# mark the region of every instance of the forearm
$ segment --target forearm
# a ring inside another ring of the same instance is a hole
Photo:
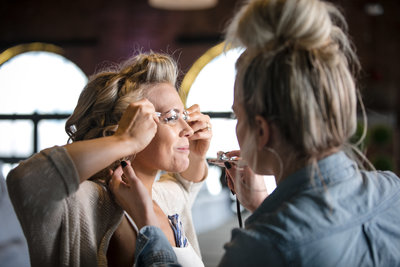
[[[110,136],[88,140],[74,142],[65,146],[67,151],[75,165],[81,181],[81,183],[99,171],[105,168],[120,158],[131,155],[135,153],[135,145],[131,140],[125,139],[115,136]]]
[[[190,160],[189,166],[186,170],[180,173],[182,177],[186,179],[187,180],[194,182],[199,182],[203,180],[207,175],[208,171],[208,166],[206,162],[205,158],[196,156],[189,155],[189,162]]]

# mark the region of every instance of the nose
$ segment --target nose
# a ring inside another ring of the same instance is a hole
[[[181,121],[182,128],[180,132],[180,137],[189,137],[193,135],[194,133],[193,129],[190,126],[183,118],[180,118],[180,123]]]

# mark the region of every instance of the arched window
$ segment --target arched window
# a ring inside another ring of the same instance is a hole
[[[57,46],[41,43],[30,43],[16,46],[6,50],[0,54],[0,162],[3,162],[2,169],[4,177],[13,165],[46,147],[66,144],[67,138],[64,128],[66,118],[70,115],[74,108],[80,93],[87,81],[87,77],[77,65],[62,56],[63,50]]]
[[[227,151],[239,149],[235,133],[235,129],[236,121],[233,117],[232,107],[233,101],[233,92],[235,72],[235,63],[242,51],[239,49],[232,49],[224,52],[224,42],[211,48],[195,62],[182,81],[180,93],[183,101],[187,107],[195,104],[199,104],[202,112],[210,116],[213,129],[213,136],[207,158],[215,158],[218,151]],[[208,189],[211,194],[216,195],[221,191],[221,186],[219,179],[222,173],[221,168],[209,165],[209,176],[206,182]]]
[[[207,156],[207,158],[215,158],[218,151],[227,151],[239,149],[235,131],[236,123],[232,110],[234,88],[235,70],[235,62],[243,51],[240,49],[232,49],[224,51],[225,43],[220,43],[210,49],[197,60],[185,76],[182,82],[180,90],[181,98],[187,108],[194,104],[199,104],[202,112],[210,116],[213,129],[213,136]],[[193,214],[196,230],[199,233],[203,232],[218,226],[232,216],[232,211],[236,212],[236,204],[229,201],[229,196],[234,197],[226,190],[222,190],[221,177],[224,173],[222,168],[217,166],[209,165],[209,173],[206,182],[206,186],[207,190],[202,190],[197,198],[193,208]],[[273,176],[265,176],[265,181],[269,192],[273,191],[276,185]],[[206,222],[203,218],[207,218]]]

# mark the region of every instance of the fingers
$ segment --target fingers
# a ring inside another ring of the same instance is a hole
[[[189,120],[187,121],[194,133],[189,140],[206,139],[210,139],[212,136],[212,126],[210,122],[210,117],[201,113],[199,105],[195,104],[186,110],[189,114]]]
[[[125,177],[126,182],[130,185],[132,183],[138,182],[137,181],[138,179],[129,161],[122,161],[121,164],[123,173],[122,177]]]
[[[227,182],[231,183],[230,189],[236,192],[235,188],[239,188],[240,189],[243,185],[247,186],[251,184],[252,184],[252,179],[254,175],[250,168],[249,169],[246,165],[245,167],[241,167],[237,166],[234,162],[224,162],[224,164],[226,168],[226,173],[228,174],[229,178]]]
[[[236,157],[234,156],[239,157],[240,157],[240,150],[232,150],[234,151],[230,151],[225,153],[226,155],[227,156],[231,158],[232,157]]]
[[[147,189],[141,181],[136,175],[129,161],[122,161],[120,166],[114,171],[113,179],[111,185],[113,189],[112,190],[117,202],[134,220],[139,229],[146,225],[153,225],[159,227],[158,219],[154,211],[151,196]],[[126,182],[126,186],[124,186],[124,181]]]
[[[205,115],[201,114],[200,116],[196,116],[196,120],[195,118],[190,118],[190,120],[188,122],[194,132],[201,131],[211,132],[212,128],[212,126],[210,122],[210,117],[207,115]]]
[[[111,178],[108,185],[109,189],[115,194],[121,186],[122,185],[120,184],[125,185],[125,182],[123,182],[121,177],[123,172],[121,167],[119,167],[113,171]]]
[[[119,130],[120,128],[124,129],[128,129],[135,125],[134,124],[135,120],[141,119],[142,118],[154,121],[155,123],[158,119],[158,118],[155,114],[155,109],[152,103],[146,99],[142,99],[142,100],[135,102],[129,104],[122,116],[119,125]]]
[[[139,152],[145,148],[151,141],[154,137],[156,133],[157,129],[157,123],[160,121],[156,114],[155,109],[152,103],[146,99],[141,100],[130,104],[124,112],[118,124],[118,127],[115,134],[131,140],[134,145],[132,145],[132,154]]]
[[[129,187],[134,183],[137,182],[138,179],[131,165],[130,161],[121,161],[121,165],[117,167],[113,173],[112,180],[110,181],[114,182],[121,183]]]
[[[112,173],[112,175],[109,183],[109,187],[114,194],[118,189],[121,189],[121,185],[122,185],[128,188],[129,186],[128,180],[126,178],[123,174],[124,174],[121,166],[118,166]]]
[[[191,113],[200,112],[200,106],[197,104],[195,104],[193,105],[187,109],[185,110],[188,111],[191,115]]]
[[[189,140],[195,141],[194,140],[206,139],[210,139],[212,138],[212,134],[211,130],[207,130],[207,128],[206,128],[199,130],[195,132],[194,133],[194,134],[189,137]]]

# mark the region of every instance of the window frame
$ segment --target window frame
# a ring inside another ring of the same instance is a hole
[[[31,114],[0,114],[0,121],[9,121],[28,120],[32,121],[33,125],[33,143],[32,154],[37,153],[39,150],[38,146],[39,138],[39,132],[38,125],[41,120],[63,120],[67,118],[72,114],[68,113],[57,113],[39,114],[35,112]],[[60,47],[52,44],[39,42],[34,42],[32,43],[20,44],[7,49],[0,53],[0,68],[5,63],[17,56],[24,53],[29,52],[47,52],[57,54],[61,56],[65,57],[65,51]],[[16,164],[23,160],[30,157],[31,155],[25,157],[9,156],[0,155],[0,162],[5,163],[12,164]]]

